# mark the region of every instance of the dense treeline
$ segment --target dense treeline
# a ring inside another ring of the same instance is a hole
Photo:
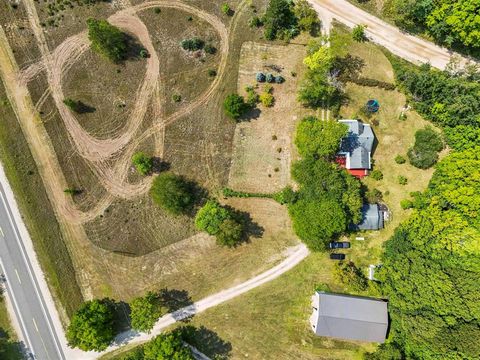
[[[345,125],[332,120],[322,121],[313,117],[307,117],[300,122],[297,128],[295,143],[303,158],[292,165],[292,176],[299,186],[299,190],[295,195],[295,201],[289,204],[289,212],[292,218],[294,231],[307,245],[312,250],[322,250],[326,248],[327,242],[344,232],[350,222],[358,222],[361,218],[360,210],[362,205],[360,182],[336,164],[330,161],[338,150],[341,138],[346,135],[347,129]]]
[[[367,355],[367,359],[480,359],[480,307],[478,301],[480,297],[480,167],[480,104],[478,100],[480,85],[475,80],[475,75],[460,76],[434,70],[427,66],[416,68],[393,59],[397,80],[412,102],[414,107],[425,117],[445,129],[447,141],[452,150],[450,154],[436,165],[436,170],[425,193],[415,193],[411,204],[414,208],[411,217],[397,228],[393,236],[387,242],[382,260],[383,266],[376,277],[381,281],[384,294],[389,300],[389,312],[392,320],[389,342],[379,347],[376,353]]]
[[[392,17],[399,26],[410,30],[425,31],[437,41],[450,46],[461,46],[465,48],[480,49],[480,2],[477,0],[454,0],[450,1],[444,0],[388,0],[384,7],[384,11],[388,17]]]

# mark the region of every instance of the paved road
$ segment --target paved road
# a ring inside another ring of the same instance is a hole
[[[356,7],[345,0],[308,0],[319,14],[320,18],[333,18],[346,25],[352,27],[358,24],[367,25],[366,34],[371,40],[385,47],[393,53],[401,57],[414,63],[429,63],[433,66],[443,70],[450,60],[451,56],[455,53],[445,48],[438,46],[433,43],[408,34],[370,14]],[[464,58],[464,62],[468,61]]]
[[[4,189],[0,182],[0,272],[5,275],[7,295],[13,304],[13,308],[21,330],[20,336],[24,339],[27,351],[33,354],[32,359],[49,360],[66,359],[61,348],[60,343],[53,328],[50,316],[46,310],[46,304],[39,290],[39,286],[23,244],[9,204],[8,204]]]

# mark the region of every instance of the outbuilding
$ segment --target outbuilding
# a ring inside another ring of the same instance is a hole
[[[313,311],[310,320],[312,329],[316,335],[340,339],[382,343],[385,341],[388,328],[388,315],[387,302],[383,300],[365,297],[328,293],[321,291],[317,291],[312,298],[312,305]]]
[[[360,223],[350,225],[350,230],[378,230],[384,228],[384,212],[380,208],[378,204],[363,204],[361,211],[362,213],[362,219]]]

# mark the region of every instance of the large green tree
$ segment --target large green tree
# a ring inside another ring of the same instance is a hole
[[[114,303],[109,299],[104,299],[100,300],[96,299],[84,303],[78,311],[74,314],[68,327],[66,335],[69,346],[79,348],[85,351],[103,351],[108,347],[115,337],[114,320]]]
[[[295,144],[299,152],[303,157],[308,156],[312,156],[324,158],[328,158],[337,153],[340,147],[341,139],[347,135],[347,126],[337,121],[331,120],[322,121],[312,116],[310,116],[303,119],[297,126],[295,138]]]
[[[264,35],[267,40],[273,40],[277,38],[288,38],[292,37],[292,33],[295,29],[297,20],[293,11],[293,2],[288,0],[270,0],[267,7],[266,12],[263,18],[264,28]]]
[[[87,19],[88,33],[88,38],[90,39],[93,50],[104,56],[114,62],[119,62],[125,58],[127,51],[127,42],[125,34],[118,28],[112,25],[107,20],[99,20],[92,18]]]
[[[195,199],[193,185],[182,177],[169,172],[165,172],[157,176],[154,181],[150,192],[153,199],[157,204],[172,214],[177,215],[189,212],[193,205]]]
[[[144,345],[144,360],[194,360],[191,349],[183,342],[179,332],[162,333],[156,337],[151,341]]]
[[[148,292],[145,296],[136,298],[129,303],[131,311],[130,315],[132,328],[140,331],[149,332],[153,327],[155,323],[161,315],[161,308],[158,300],[158,295],[152,292]]]

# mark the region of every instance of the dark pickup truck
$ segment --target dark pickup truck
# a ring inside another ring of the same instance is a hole
[[[330,242],[329,244],[329,248],[332,249],[350,248],[350,242]]]
[[[344,260],[345,258],[345,254],[337,253],[331,253],[330,255],[330,259],[335,260]]]

